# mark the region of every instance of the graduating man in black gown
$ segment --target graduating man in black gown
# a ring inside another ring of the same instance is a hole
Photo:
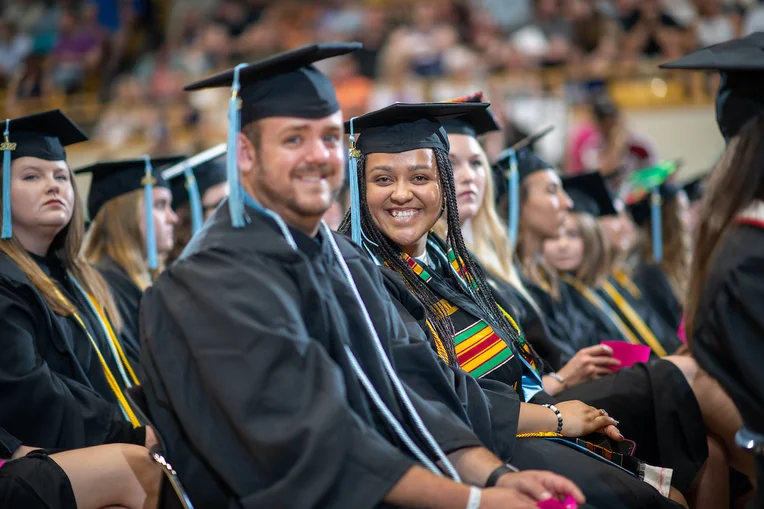
[[[187,90],[232,86],[234,92],[228,117],[235,134],[228,153],[230,197],[186,248],[181,258],[160,277],[144,297],[141,308],[142,365],[145,371],[144,389],[151,417],[164,439],[164,450],[198,507],[370,508],[384,506],[450,508],[531,508],[542,499],[571,492],[583,499],[571,482],[546,473],[514,473],[482,445],[469,428],[460,400],[428,402],[401,382],[390,359],[391,345],[405,346],[408,335],[376,269],[355,244],[331,233],[321,220],[343,183],[342,117],[332,85],[311,63],[358,49],[357,44],[318,44],[277,55],[187,86]],[[444,377],[447,373],[424,342],[429,355],[420,355],[422,377]]]

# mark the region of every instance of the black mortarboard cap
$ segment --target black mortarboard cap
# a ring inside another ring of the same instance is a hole
[[[227,180],[225,154],[226,156],[226,144],[223,143],[215,146],[169,167],[162,171],[162,177],[169,182],[173,195],[173,208],[176,209],[190,200],[187,178],[193,176],[199,195],[200,200],[208,189]],[[191,170],[190,176],[186,170]]]
[[[16,145],[15,149],[10,151],[12,161],[21,157],[34,157],[51,161],[66,160],[65,146],[87,141],[87,135],[60,110],[57,109],[8,120],[7,126],[9,133],[9,142]]]
[[[146,166],[145,158],[105,162],[101,162],[75,170],[75,174],[91,173],[92,177],[87,202],[90,219],[93,220],[104,204],[114,198],[143,188]],[[152,185],[169,188],[168,182],[162,178],[160,170],[164,167],[179,162],[185,158],[182,156],[172,156],[174,157],[151,158],[151,164],[153,168],[154,181]]]
[[[23,157],[33,157],[50,161],[66,161],[66,153],[64,147],[88,140],[84,132],[60,110],[56,109],[13,119],[6,119],[3,128],[3,137],[0,143],[0,149],[3,158],[2,199],[2,229],[1,238],[7,239],[12,237],[12,226],[10,194],[11,161]]]
[[[650,193],[645,193],[639,200],[626,205],[635,223],[640,226],[644,225],[651,219],[651,197]],[[659,193],[664,202],[675,197],[678,193],[682,191],[682,188],[670,183],[665,183],[660,185],[659,189]]]
[[[511,153],[514,152],[516,158],[520,180],[537,171],[554,168],[554,166],[544,160],[535,153],[535,147],[536,143],[553,130],[554,126],[548,126],[522,139],[510,147],[502,151],[493,165],[494,182],[496,189],[495,195],[497,200],[508,192],[508,173],[511,163]]]
[[[272,117],[324,118],[340,110],[334,87],[329,79],[312,64],[322,60],[354,52],[363,46],[359,43],[317,43],[280,53],[239,67],[238,76],[241,87],[239,93],[241,100],[241,124],[245,125],[256,120]],[[230,88],[234,85],[236,70],[231,69],[184,86],[184,90],[192,91],[210,88]]]
[[[528,136],[502,152],[492,167],[493,176],[496,187],[496,198],[497,204],[504,196],[508,196],[508,233],[511,244],[515,245],[519,228],[519,196],[520,182],[529,175],[541,170],[553,169],[553,165],[546,162],[535,153],[535,144],[547,134],[553,130],[553,126],[548,126]]]
[[[659,67],[666,69],[679,69],[717,71],[721,74],[721,81],[716,100],[716,110],[717,122],[721,132],[727,141],[736,135],[748,120],[764,112],[764,94],[760,85],[764,79],[764,32],[757,32],[744,37],[711,46],[693,52],[678,60],[663,64]]]
[[[441,149],[448,153],[450,146],[447,134],[441,122],[446,119],[456,117],[486,109],[490,103],[480,103],[454,102],[450,103],[397,103],[352,119],[345,123],[345,129],[350,135],[349,156],[349,164],[351,203],[351,237],[355,243],[361,244],[360,201],[358,179],[357,159],[360,154],[384,153],[395,154],[420,149]]]
[[[188,201],[190,206],[191,231],[195,234],[202,227],[204,220],[204,212],[202,202],[202,198],[205,192],[213,186],[227,181],[227,171],[225,158],[227,146],[223,143],[213,147],[180,162],[162,171],[163,178],[170,181],[173,198],[172,207],[176,210]]]
[[[566,177],[562,179],[564,189],[573,202],[572,211],[589,214],[595,217],[613,215],[617,214],[612,196],[607,187],[605,180],[599,172],[595,171],[578,175]]]
[[[455,118],[450,118],[442,120],[443,127],[445,128],[447,134],[458,134],[470,136],[475,138],[489,132],[498,131],[502,129],[489,109],[480,109]],[[482,93],[482,91],[471,96],[451,101],[444,101],[444,103],[473,104],[486,102]]]
[[[450,147],[442,121],[487,109],[489,103],[397,103],[355,118],[345,123],[345,130],[356,137],[356,148],[364,155],[372,153],[398,153],[425,148],[439,148],[448,152]]]
[[[228,203],[232,226],[239,229],[245,225],[243,190],[240,188],[235,146],[241,127],[257,120],[272,117],[288,117],[308,119],[320,119],[336,113],[340,109],[335,90],[329,78],[312,64],[322,60],[350,53],[363,47],[360,43],[317,43],[281,53],[247,64],[240,64],[233,68],[184,87],[187,92],[210,88],[231,88],[231,96],[228,103],[228,125],[226,166],[230,192]]]

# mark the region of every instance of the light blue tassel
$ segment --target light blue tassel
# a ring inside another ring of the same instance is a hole
[[[235,67],[232,88],[232,93],[229,102],[228,115],[229,123],[226,160],[227,168],[227,177],[230,189],[228,203],[232,226],[235,228],[242,228],[245,224],[243,209],[243,202],[240,188],[237,161],[237,136],[241,128],[240,103],[239,95],[240,87],[240,70],[248,65],[246,64],[240,64]]]
[[[651,224],[654,262],[659,264],[662,260],[663,253],[662,238],[662,218],[661,214],[662,208],[662,200],[659,187],[654,187],[651,196]]]
[[[12,238],[11,203],[10,186],[11,188],[11,152],[13,148],[9,139],[9,127],[10,119],[6,119],[4,135],[3,165],[2,188],[2,239],[8,239]]]
[[[154,270],[158,268],[156,241],[153,214],[154,205],[153,194],[153,184],[154,180],[152,167],[150,157],[145,154],[145,174],[142,182],[144,190],[145,219],[146,227],[146,240],[148,264],[149,269]]]
[[[356,117],[350,119],[349,156],[349,176],[350,182],[351,204],[350,208],[351,212],[351,238],[357,245],[362,245],[360,194],[359,188],[357,162],[358,156],[360,155],[358,151],[355,147],[355,141],[353,124]]]
[[[508,156],[510,161],[508,177],[509,199],[508,207],[509,231],[509,237],[510,243],[513,248],[516,244],[519,228],[519,174],[516,151],[510,148]]]
[[[184,171],[186,182],[186,187],[189,198],[191,216],[192,230],[192,234],[195,234],[202,227],[204,220],[200,192],[192,168],[187,167]]]

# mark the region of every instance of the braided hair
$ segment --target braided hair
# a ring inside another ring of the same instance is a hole
[[[458,366],[454,342],[455,330],[448,313],[448,307],[408,265],[400,248],[389,239],[385,235],[374,222],[365,199],[366,193],[365,166],[367,157],[361,154],[357,163],[361,217],[361,228],[367,241],[366,246],[378,260],[400,274],[411,291],[425,306],[428,320],[436,333],[440,337],[446,352],[446,361],[453,366]],[[459,269],[473,289],[471,295],[493,326],[499,328],[502,336],[516,343],[519,338],[519,333],[500,309],[489,287],[483,270],[474,260],[467,248],[461,233],[452,165],[446,151],[439,148],[433,148],[444,201],[447,224],[447,243],[454,251]],[[338,230],[341,234],[350,232],[351,211],[348,211]]]

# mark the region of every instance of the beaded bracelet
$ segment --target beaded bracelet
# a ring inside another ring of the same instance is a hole
[[[555,414],[557,418],[558,422],[556,433],[561,433],[563,428],[563,418],[561,413],[558,408],[554,405],[550,404],[545,404],[541,406],[551,409]]]

